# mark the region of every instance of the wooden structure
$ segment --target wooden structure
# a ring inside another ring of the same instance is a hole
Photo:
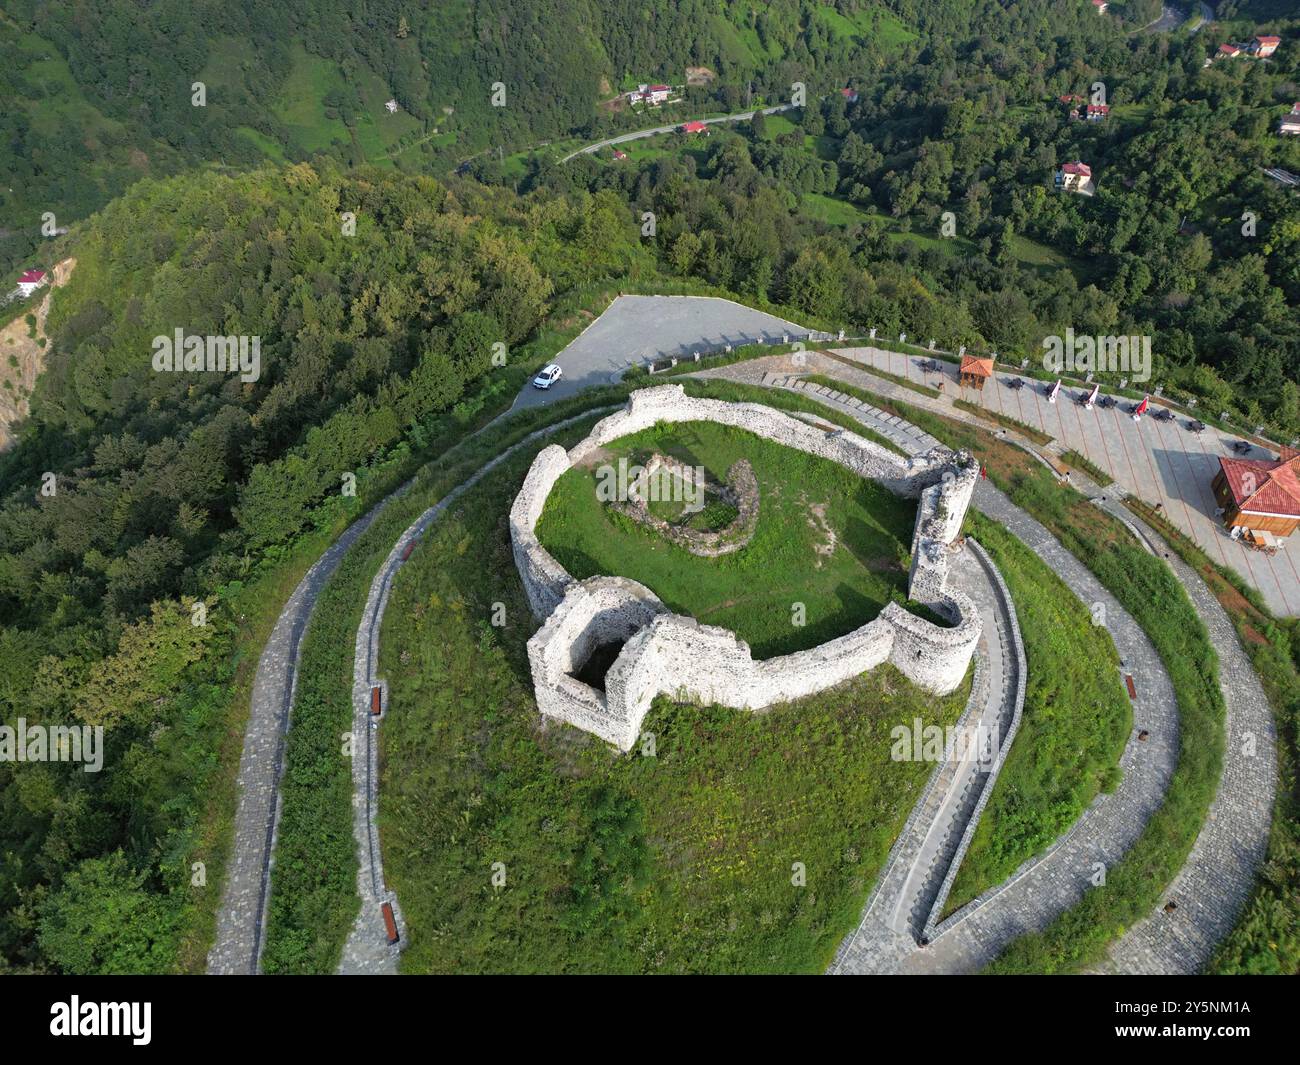
[[[959,380],[962,387],[971,387],[982,391],[986,381],[992,377],[994,372],[994,361],[992,357],[982,358],[971,355],[963,355],[959,370]]]
[[[398,943],[400,937],[396,924],[393,909],[391,903],[385,902],[381,906],[381,911],[385,927],[387,942],[391,945]]]
[[[1258,460],[1221,457],[1219,470],[1212,483],[1215,498],[1223,511],[1225,526],[1249,543],[1273,548],[1276,539],[1288,537],[1300,524],[1300,452],[1284,447],[1278,460]]]

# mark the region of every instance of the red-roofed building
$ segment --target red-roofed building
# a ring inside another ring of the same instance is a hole
[[[972,387],[981,391],[986,381],[992,377],[994,372],[994,359],[990,357],[979,357],[972,355],[963,355],[959,370],[959,382],[964,387]]]
[[[690,134],[701,133],[708,134],[708,128],[707,124],[701,121],[695,120],[684,123],[680,128],[683,133]]]
[[[1090,166],[1080,161],[1065,163],[1056,173],[1055,178],[1056,186],[1062,190],[1079,192],[1090,195],[1095,191],[1092,181],[1092,172]]]
[[[1088,121],[1101,121],[1107,118],[1110,110],[1109,105],[1101,104],[1088,104],[1086,111],[1086,117]]]
[[[1099,14],[1104,14],[1109,6],[1108,0],[1091,0],[1092,4]]]
[[[1300,102],[1297,102],[1293,107],[1292,111],[1281,119],[1278,132],[1284,135],[1300,135]]]
[[[1211,483],[1216,499],[1224,511],[1225,525],[1231,529],[1242,529],[1245,538],[1266,542],[1270,536],[1287,537],[1300,526],[1300,452],[1284,447],[1278,460],[1258,460],[1223,457],[1219,459],[1220,470]]]
[[[29,269],[21,275],[18,281],[18,289],[22,297],[26,297],[46,283],[47,275],[45,271],[37,269]]]
[[[1242,55],[1242,50],[1238,45],[1230,43],[1224,43],[1219,46],[1218,53],[1221,57],[1227,57],[1234,58]]]
[[[628,157],[627,153],[617,148],[613,148],[613,157],[615,161],[625,161]]]
[[[856,102],[859,99],[857,91],[851,88],[844,88],[840,90],[842,96],[847,102],[852,103]]]
[[[636,90],[626,94],[630,103],[641,102],[656,106],[668,101],[671,92],[671,87],[667,85],[656,85],[640,84]]]
[[[1254,55],[1261,58],[1271,56],[1276,50],[1280,43],[1280,36],[1256,36],[1249,46],[1249,51]]]

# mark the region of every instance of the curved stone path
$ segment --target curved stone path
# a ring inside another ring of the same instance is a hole
[[[1227,707],[1223,772],[1206,820],[1184,866],[1162,896],[1162,904],[1116,943],[1099,972],[1160,974],[1201,971],[1236,922],[1255,882],[1255,874],[1266,855],[1277,785],[1276,730],[1271,706],[1228,615],[1200,576],[1166,546],[1158,534],[1109,496],[1102,507],[1118,515],[1119,510],[1157,545],[1183,585],[1206,626],[1219,658],[1219,676]],[[1166,912],[1167,902],[1177,907]]]
[[[1049,565],[1085,605],[1104,603],[1108,627],[1126,672],[1134,676],[1139,695],[1134,704],[1134,727],[1120,761],[1124,776],[1114,793],[1098,796],[1068,831],[1043,853],[1026,863],[1007,881],[978,898],[947,922],[935,941],[923,949],[899,950],[898,942],[874,937],[868,920],[842,952],[833,971],[840,973],[885,972],[974,972],[995,958],[1010,941],[1025,932],[1038,930],[1081,899],[1097,874],[1097,865],[1110,866],[1128,850],[1161,802],[1178,757],[1178,718],[1173,689],[1161,660],[1141,628],[1097,579],[1042,526],[986,481],[979,481],[972,504],[983,513],[1001,523]],[[847,395],[824,387],[768,375],[767,386],[792,388],[855,417],[877,432],[905,433],[898,419]],[[912,441],[913,448],[925,448],[933,438]],[[882,958],[872,951],[877,943],[887,948]],[[1142,729],[1150,733],[1146,741],[1136,739]]]
[[[377,730],[390,709],[387,685],[378,674],[379,642],[385,612],[396,573],[427,529],[466,493],[506,459],[537,440],[575,422],[617,409],[615,406],[589,410],[542,427],[497,454],[420,515],[403,531],[372,581],[357,634],[354,653],[353,708],[353,736],[364,741],[357,743],[352,765],[353,789],[353,828],[359,862],[357,885],[361,906],[343,951],[338,971],[342,974],[396,974],[402,944],[406,939],[406,927],[396,893],[389,888],[384,877],[377,819],[379,776]],[[389,945],[381,908],[384,902],[391,903],[400,936],[399,945]],[[371,714],[371,693],[374,686],[382,690],[382,714],[377,718]]]
[[[208,974],[257,974],[260,970],[279,811],[279,792],[286,737],[294,698],[302,642],[320,594],[344,556],[388,504],[408,492],[413,482],[408,480],[350,525],[310,568],[287,601],[261,653],[255,675],[237,782],[239,790],[232,847],[217,915],[214,942],[207,959]],[[370,864],[371,845],[378,856],[373,825],[373,781],[377,777],[376,751],[369,721],[367,689],[366,722],[354,734],[366,738],[354,760],[354,825],[362,867],[359,873],[359,889],[368,881],[382,886],[382,868]],[[606,407],[584,412],[536,431],[481,468],[466,482],[450,491],[437,510],[478,480],[515,448],[569,423],[614,408]],[[358,971],[382,971],[389,964],[383,952],[345,954],[344,965],[355,964]],[[368,616],[373,622],[376,653],[379,615],[375,618],[368,600],[354,663],[354,728],[356,723],[356,690],[358,673]],[[388,949],[377,905],[363,905],[356,927],[377,928],[384,951]],[[436,515],[427,511],[403,535],[393,553],[400,554],[413,528],[422,531]],[[466,437],[462,443],[491,429],[506,413]],[[391,553],[377,581],[394,567]],[[401,932],[400,911],[394,906]]]
[[[350,525],[310,568],[287,601],[260,656],[255,676],[237,782],[239,790],[231,855],[226,870],[213,947],[208,954],[207,971],[212,974],[254,974],[259,969],[279,808],[279,786],[283,768],[285,738],[294,696],[302,641],[319,595],[344,556],[384,507],[409,486],[404,485]]]
[[[995,759],[988,767],[972,760],[952,759],[952,750],[945,751],[945,761],[936,766],[895,842],[857,930],[843,941],[832,966],[832,972],[891,972],[915,949],[942,908],[953,879],[1017,728],[1024,697],[1024,656],[1014,609],[997,570],[973,538],[967,538],[965,550],[975,556],[973,565],[952,568],[953,583],[976,603],[985,623],[975,660],[975,672],[967,705],[956,725],[963,729],[981,726],[999,738]]]
[[[1108,627],[1126,668],[1138,684],[1133,734],[1120,761],[1126,776],[1113,796],[1099,796],[1068,833],[979,902],[972,916],[925,949],[904,957],[896,972],[969,972],[987,963],[1016,935],[1040,927],[1083,895],[1097,862],[1112,864],[1130,845],[1160,801],[1177,757],[1177,708],[1164,666],[1145,634],[1093,576],[1047,530],[984,480],[972,500],[979,510],[1003,524],[1046,561],[1085,603],[1105,603]],[[1163,893],[1157,909],[1115,941],[1097,972],[1182,974],[1200,972],[1237,919],[1266,852],[1277,780],[1275,727],[1270,707],[1228,616],[1198,574],[1167,549],[1161,537],[1133,515],[1110,493],[1075,473],[1074,484],[1129,527],[1148,550],[1154,546],[1174,570],[1211,635],[1220,659],[1220,683],[1227,707],[1225,764],[1207,818],[1181,871]],[[920,395],[809,352],[802,367],[776,356],[700,374],[806,391],[899,443],[908,424],[843,394],[831,394],[793,378],[813,368],[826,376],[868,378],[870,390],[987,429],[981,419],[952,407],[950,401]],[[1145,782],[1144,799],[1132,794],[1129,778],[1135,773]],[[1035,454],[1031,443],[1005,431],[1002,437]],[[1135,741],[1138,728],[1149,730],[1148,741]]]

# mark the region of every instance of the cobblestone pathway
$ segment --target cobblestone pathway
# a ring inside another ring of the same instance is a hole
[[[346,942],[338,971],[342,974],[396,974],[401,944],[406,941],[406,927],[396,893],[385,882],[377,822],[379,772],[377,730],[390,709],[387,685],[378,675],[379,640],[392,583],[409,544],[417,544],[422,536],[457,500],[505,460],[534,441],[596,413],[608,413],[617,407],[606,407],[556,422],[532,433],[494,457],[421,514],[400,536],[371,583],[355,643],[353,692],[354,736],[359,738],[353,763],[353,828],[359,862],[357,886],[362,905]],[[384,902],[391,903],[400,936],[399,945],[389,945],[381,908]],[[378,719],[371,714],[371,688],[382,688],[382,714]]]
[[[1164,894],[1161,906],[1129,931],[1112,949],[1099,972],[1164,974],[1201,971],[1238,918],[1266,852],[1277,780],[1275,723],[1269,703],[1229,617],[1199,575],[1165,547],[1157,534],[1110,497],[1104,506],[1114,512],[1120,511],[1159,547],[1188,592],[1218,652],[1220,683],[1227,704],[1226,739],[1223,774],[1208,815],[1185,865]],[[1166,912],[1167,902],[1177,907]]]
[[[1098,972],[1175,974],[1200,972],[1223,936],[1233,927],[1266,851],[1277,779],[1275,726],[1267,699],[1228,617],[1201,578],[1166,547],[1160,536],[1124,508],[1115,486],[1104,490],[1076,472],[1072,482],[1130,528],[1147,549],[1162,556],[1173,568],[1210,633],[1219,657],[1220,683],[1227,707],[1224,769],[1206,821],[1185,864],[1152,913],[1116,941]],[[988,962],[1013,936],[1037,927],[1082,896],[1094,861],[1110,864],[1127,849],[1160,801],[1177,756],[1177,711],[1164,667],[1144,634],[1095,579],[1050,533],[984,480],[976,491],[974,506],[1005,525],[1049,563],[1085,603],[1106,603],[1111,634],[1138,691],[1134,727],[1151,732],[1145,743],[1131,737],[1121,761],[1126,777],[1115,795],[1100,798],[1050,850],[1021,869],[966,920],[924,950],[910,953],[894,942],[881,942],[880,957],[901,959],[879,964],[878,971],[929,972],[973,971]],[[737,364],[706,374],[774,387],[791,386],[790,375],[814,372],[847,380],[878,393],[988,430],[982,419],[953,407],[948,397],[928,397],[810,351],[799,366],[779,356]],[[876,408],[819,394],[817,400],[847,411],[910,452],[906,428]],[[1052,465],[1029,441],[1010,431],[1003,438]],[[1144,781],[1143,798],[1130,794],[1130,777]]]
[[[238,778],[239,793],[232,851],[218,912],[215,940],[208,957],[209,974],[251,974],[258,971],[278,818],[278,789],[283,766],[284,742],[294,695],[300,649],[318,596],[350,547],[394,496],[390,496],[353,524],[323,554],[303,578],[287,602],[261,654],[256,671]]]
[[[857,973],[894,971],[925,935],[942,905],[1002,759],[986,765],[974,759],[949,758],[934,770],[888,857],[883,874],[866,907],[860,927],[841,944],[831,972]],[[957,725],[962,728],[982,727],[998,738],[996,751],[1008,750],[1023,703],[1023,659],[1014,611],[994,567],[973,540],[967,540],[968,564],[952,569],[954,583],[975,601],[986,624],[977,652],[970,698]]]

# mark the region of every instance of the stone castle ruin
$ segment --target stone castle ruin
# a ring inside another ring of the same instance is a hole
[[[634,391],[625,408],[599,421],[587,437],[570,450],[551,444],[537,455],[512,506],[509,523],[514,557],[532,611],[543,623],[527,645],[539,711],[595,734],[627,752],[635,743],[654,698],[659,694],[756,711],[831,688],[888,661],[919,686],[941,695],[961,684],[983,627],[979,614],[969,597],[946,586],[949,565],[978,476],[978,466],[968,455],[939,448],[907,460],[848,430],[809,424],[762,404],[690,398],[678,384]],[[609,442],[664,422],[708,421],[728,425],[836,463],[897,493],[920,500],[912,545],[909,597],[952,623],[940,626],[890,602],[872,622],[812,649],[756,662],[748,645],[731,631],[670,612],[652,591],[634,580],[608,575],[577,581],[539,543],[534,531],[550,492],[560,476]],[[621,645],[600,690],[577,677],[599,649]]]

